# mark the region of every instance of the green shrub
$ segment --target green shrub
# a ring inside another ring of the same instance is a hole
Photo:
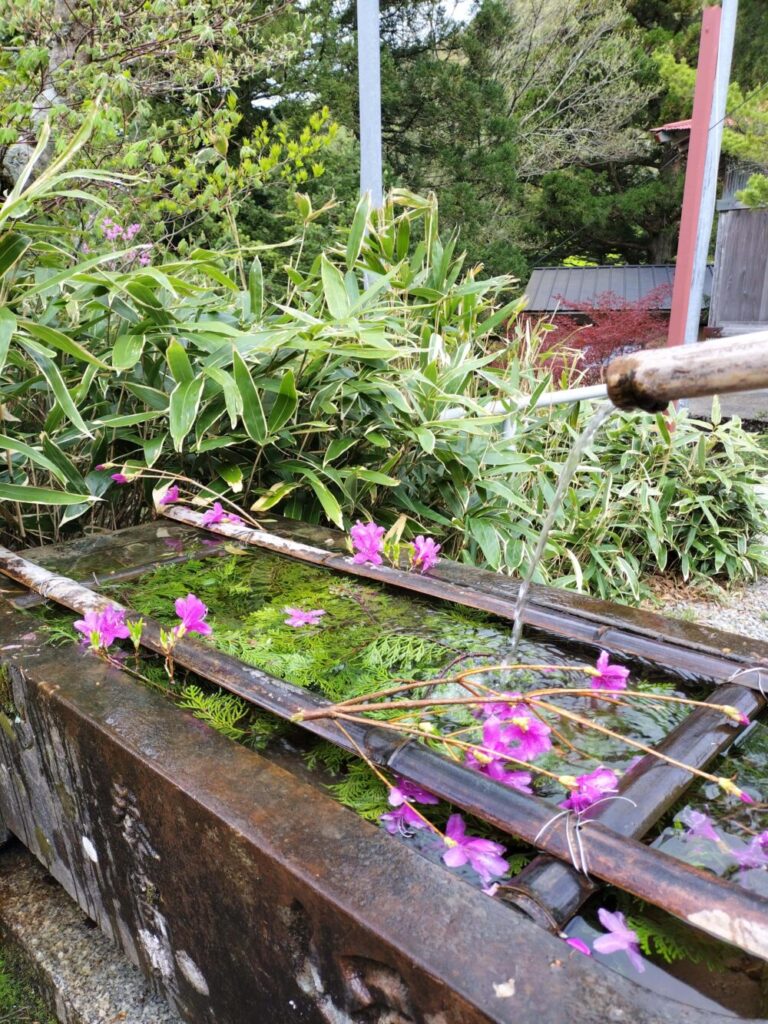
[[[526,568],[561,465],[587,413],[575,406],[535,411],[535,397],[552,384],[534,368],[541,339],[520,325],[501,359],[499,333],[520,309],[518,303],[501,304],[513,281],[506,277],[484,279],[439,237],[437,201],[398,191],[377,214],[361,201],[348,232],[306,267],[300,241],[290,251],[284,294],[266,297],[258,257],[251,261],[246,288],[235,269],[241,258],[204,250],[159,266],[137,267],[130,248],[81,257],[56,224],[59,203],[88,201],[82,186],[100,172],[66,172],[68,153],[0,206],[0,448],[7,453],[0,475],[0,508],[11,542],[60,537],[90,524],[115,527],[148,514],[154,474],[185,474],[250,507],[343,526],[368,514],[388,524],[405,515],[409,532],[424,528],[440,536],[447,554],[511,572]],[[767,459],[737,424],[697,425],[680,417],[671,439],[660,418],[618,415],[607,424],[578,474],[554,532],[538,578],[626,599],[639,597],[642,576],[654,567],[735,578],[753,573],[766,562],[754,538],[762,527],[764,508],[753,486]],[[98,465],[113,462],[146,475],[143,480],[119,488]],[[315,230],[320,215],[304,196],[296,199],[306,230]],[[509,400],[509,416],[485,416],[481,402],[489,397]]]

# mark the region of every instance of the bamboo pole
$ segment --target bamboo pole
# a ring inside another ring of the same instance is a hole
[[[594,821],[584,834],[591,874],[658,907],[717,938],[730,943],[768,961],[768,900],[618,834]],[[555,819],[557,810],[543,800],[511,789],[443,758],[419,743],[396,741],[380,730],[345,723],[344,733],[331,722],[318,719],[298,725],[355,753],[362,749],[371,761],[423,786],[445,800],[566,862],[572,855],[565,815]],[[300,711],[333,706],[316,696],[248,666],[185,635],[177,640],[173,654],[174,662],[262,708],[292,721]],[[64,576],[53,573],[0,546],[0,572],[52,600],[79,613],[118,606],[133,620],[137,614]],[[146,619],[141,644],[158,654],[164,654],[159,624]]]

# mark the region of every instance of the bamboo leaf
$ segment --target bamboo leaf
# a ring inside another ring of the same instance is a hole
[[[0,279],[12,267],[29,247],[32,243],[32,239],[18,232],[10,232],[0,240]]]
[[[358,202],[349,232],[346,250],[346,265],[350,271],[353,267],[360,254],[370,211],[371,202],[370,193],[366,192],[361,197]]]
[[[17,328],[17,320],[8,308],[0,308],[0,371],[2,371],[6,361],[11,339]]]
[[[186,383],[193,380],[195,375],[189,358],[185,349],[177,340],[173,339],[169,344],[166,351],[166,356],[172,375],[177,383]]]
[[[96,366],[101,369],[109,369],[108,364],[97,358],[81,345],[70,338],[57,329],[22,318],[20,325],[31,336],[76,359]]]
[[[204,377],[194,379],[178,383],[171,394],[169,409],[169,427],[176,451],[181,451],[183,441],[193,426],[198,412],[204,384]]]
[[[321,273],[325,298],[328,309],[332,317],[337,320],[347,318],[350,313],[350,304],[348,295],[341,272],[323,255],[321,259]]]
[[[20,485],[4,483],[0,483],[0,498],[25,503],[57,506],[64,505],[74,505],[83,502],[92,502],[101,500],[91,495],[83,494],[74,494],[49,488]]]
[[[21,345],[27,351],[38,366],[52,391],[55,398],[64,414],[81,433],[89,437],[93,436],[83,420],[75,404],[55,363],[46,356],[41,353],[37,347],[22,341]]]
[[[264,444],[268,435],[267,423],[259,395],[253,383],[249,369],[237,350],[233,350],[233,358],[234,378],[239,392],[242,404],[242,418],[246,431],[250,437],[260,445]]]
[[[295,412],[298,404],[298,399],[293,371],[289,368],[283,375],[278,393],[269,415],[268,425],[270,434],[276,433],[291,419]]]
[[[145,343],[144,335],[122,334],[116,338],[112,353],[112,363],[113,369],[120,371],[133,368],[141,357]]]

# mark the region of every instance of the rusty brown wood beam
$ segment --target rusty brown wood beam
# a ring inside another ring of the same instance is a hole
[[[768,900],[672,858],[595,822],[585,832],[590,874],[660,908],[687,923],[768,961]],[[445,800],[566,862],[571,858],[565,816],[548,828],[557,809],[539,798],[523,794],[470,771],[413,742],[393,742],[391,736],[373,727],[349,727],[349,740],[330,720],[314,719],[300,726],[353,752],[363,749],[371,760],[427,788]],[[244,664],[186,635],[178,640],[174,649],[174,662],[284,719],[293,720],[300,712],[332,706],[329,702]],[[53,573],[0,546],[0,572],[79,614],[112,606],[123,607],[64,576]],[[146,619],[141,644],[156,653],[163,654],[159,623]],[[123,609],[133,618],[138,617],[128,608]]]

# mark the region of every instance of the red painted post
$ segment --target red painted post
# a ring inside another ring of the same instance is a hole
[[[708,138],[718,58],[721,11],[719,6],[704,8],[687,162],[679,238],[667,343],[671,347],[684,342],[693,273],[699,215],[704,178]]]

